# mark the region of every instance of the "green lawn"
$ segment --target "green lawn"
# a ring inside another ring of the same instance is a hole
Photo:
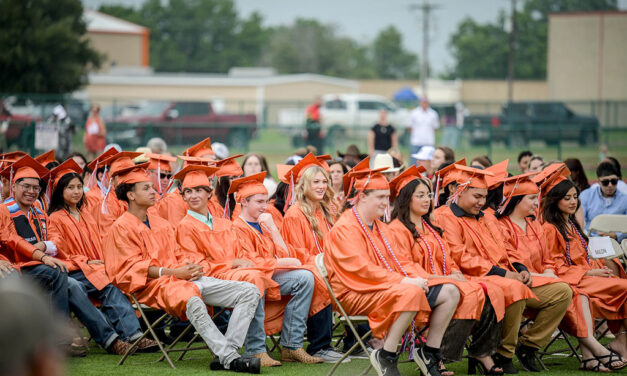
[[[211,371],[211,375],[234,374],[230,372],[214,372],[209,370],[209,364],[212,358],[207,350],[196,351],[188,354],[183,361],[174,361],[177,369],[173,371],[166,362],[156,363],[159,354],[142,354],[131,356],[123,366],[118,366],[119,356],[109,355],[92,344],[88,357],[69,360],[68,364],[69,374],[75,376],[81,375],[89,376],[126,375],[130,376],[157,375],[204,375]],[[325,364],[317,365],[306,365],[290,363],[284,363],[282,367],[270,368],[262,368],[262,374],[282,376],[311,375],[326,375],[332,365]],[[544,359],[549,370],[543,374],[560,375],[584,375],[589,373],[578,371],[578,363],[575,358],[554,357]],[[360,374],[370,363],[366,360],[353,360],[349,363],[341,365],[335,375],[351,376]],[[418,375],[417,366],[412,362],[401,363],[399,368],[402,375]],[[447,369],[454,371],[458,375],[466,374],[466,360],[458,363],[448,364]],[[565,342],[558,342],[555,346],[563,347]],[[373,369],[367,375],[377,375]],[[521,375],[532,374],[521,371]],[[405,361],[408,356],[404,356]]]

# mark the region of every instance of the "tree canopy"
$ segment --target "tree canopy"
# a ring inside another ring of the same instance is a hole
[[[84,8],[79,0],[2,0],[0,4],[0,24],[2,28],[0,39],[0,92],[55,93],[64,93],[78,89],[84,82],[88,69],[92,66],[99,66],[101,57],[89,44],[85,36],[86,26],[82,17]]]
[[[515,46],[515,67],[514,76],[518,79],[546,79],[548,14],[573,11],[617,10],[617,0],[527,0],[521,9],[515,12],[516,31]],[[447,76],[458,78],[473,78],[504,79],[507,75],[509,33],[506,29],[507,18],[511,16],[502,11],[494,23],[480,24],[469,18],[464,19],[460,24],[456,32],[450,38],[449,45],[455,61],[455,66]]]

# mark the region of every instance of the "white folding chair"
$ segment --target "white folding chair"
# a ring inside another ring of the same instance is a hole
[[[331,376],[342,362],[360,345],[365,354],[367,354],[370,361],[369,365],[361,375],[366,375],[372,366],[372,362],[370,359],[369,352],[363,341],[366,337],[370,335],[371,331],[362,336],[360,336],[356,329],[354,324],[367,323],[368,321],[367,316],[352,316],[348,315],[336,297],[328,280],[328,273],[324,263],[323,254],[318,254],[315,259],[315,264],[318,271],[322,277],[328,290],[330,295],[341,314],[340,320],[345,322],[349,327],[357,341],[338,361],[336,361],[333,367],[329,372],[327,376]]]
[[[627,215],[606,214],[602,214],[595,217],[591,222],[589,228],[589,233],[596,232],[618,232],[627,233]],[[625,256],[625,248],[618,244],[617,240],[611,239],[614,250],[616,255],[611,258],[618,257],[622,259],[623,263],[627,263]],[[591,254],[590,256],[594,258]]]

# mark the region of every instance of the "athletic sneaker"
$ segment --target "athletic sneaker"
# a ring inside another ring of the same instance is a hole
[[[365,353],[362,347],[358,346],[349,356],[349,358],[356,359],[367,359],[369,358],[369,354],[373,352],[374,350],[372,347],[366,344],[366,347],[369,353]],[[343,348],[343,352],[345,353],[351,348]]]
[[[398,364],[398,356],[388,357],[382,355],[380,348],[372,352],[370,356],[371,362],[374,368],[379,376],[401,376],[397,366]]]
[[[329,347],[330,348],[322,349],[318,350],[316,353],[312,354],[312,356],[321,358],[323,359],[325,363],[334,363],[341,359],[343,355],[343,354],[340,353]],[[350,362],[350,358],[346,357],[342,362],[342,363],[346,363]]]
[[[422,347],[415,347],[413,351],[413,358],[414,362],[418,365],[422,375],[427,376],[441,376],[439,369],[439,365],[440,359],[437,358],[436,355],[430,352],[426,352]]]

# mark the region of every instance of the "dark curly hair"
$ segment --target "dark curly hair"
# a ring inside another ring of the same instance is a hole
[[[48,210],[48,215],[52,214],[52,213],[62,209],[67,209],[67,206],[63,197],[63,193],[65,189],[74,178],[78,178],[82,186],[83,180],[82,176],[77,173],[72,172],[65,175],[61,178],[54,189],[52,193]],[[77,204],[77,209],[80,211],[84,203],[84,193],[83,195]]]
[[[425,185],[430,193],[431,191],[431,187],[424,179],[418,179],[412,181],[403,187],[394,201],[394,204],[391,216],[392,220],[397,218],[411,233],[415,241],[420,237],[415,225],[411,220],[410,215],[410,210],[412,197],[416,189],[420,185]],[[428,223],[441,237],[444,231],[439,227],[434,225],[429,218],[433,210],[433,203],[431,203],[428,212],[421,217]]]
[[[559,202],[573,187],[579,195],[579,191],[576,185],[571,180],[564,180],[551,189],[548,193],[542,200],[542,216],[544,221],[553,224],[567,242],[570,239],[568,235],[568,222],[564,217],[558,206]],[[574,225],[581,235],[588,241],[588,237],[584,233],[575,218],[573,213],[569,217],[570,222]],[[577,210],[579,209],[580,201],[578,200]]]

